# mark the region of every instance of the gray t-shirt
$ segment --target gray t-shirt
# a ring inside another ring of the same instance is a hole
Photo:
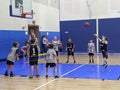
[[[88,43],[88,53],[94,53],[95,51],[95,47],[94,43]]]
[[[13,47],[9,53],[7,59],[8,60],[14,62],[16,58],[16,54],[18,54],[18,48],[17,47]]]
[[[56,63],[56,57],[55,59],[56,53],[54,49],[49,49],[47,52],[45,59],[46,57],[46,63]]]
[[[54,47],[54,50],[57,51],[58,51],[58,47],[59,41],[53,41],[52,43]]]

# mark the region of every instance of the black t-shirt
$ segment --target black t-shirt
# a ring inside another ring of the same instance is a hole
[[[67,45],[67,50],[68,52],[72,52],[72,51],[74,44],[72,42],[68,42]]]
[[[29,48],[30,52],[30,59],[38,59],[38,51],[39,53],[37,46],[38,45],[33,45],[35,44],[31,45],[30,46],[30,50]]]
[[[101,42],[100,43],[100,47],[101,51],[107,51],[107,43]]]

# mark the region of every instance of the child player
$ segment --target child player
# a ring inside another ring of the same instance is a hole
[[[93,42],[93,40],[90,40],[88,44],[88,51],[89,59],[89,63],[94,63],[94,56],[95,50],[95,46]]]
[[[107,37],[104,36],[103,35],[101,40],[95,33],[94,35],[99,39],[100,43],[100,47],[103,57],[104,60],[103,65],[106,69],[108,65],[107,61],[108,57],[107,47],[108,43],[108,41]]]
[[[69,56],[72,55],[74,62],[75,63],[76,63],[75,59],[74,54],[75,45],[72,43],[72,39],[70,38],[69,37],[66,47],[67,55],[67,59],[66,63],[69,63]]]
[[[26,41],[24,46],[21,47],[21,51],[23,56],[23,58],[27,57],[28,53],[27,55],[27,49],[29,45],[29,43],[30,42]]]
[[[28,55],[29,53],[28,57],[29,56],[30,70],[30,74],[29,78],[32,79],[33,77],[34,65],[36,69],[36,77],[39,77],[39,73],[38,64],[38,55],[40,50],[38,45],[36,45],[35,39],[31,39],[31,41],[29,42],[31,42],[29,47],[28,50]]]
[[[49,67],[54,68],[54,77],[56,78],[60,78],[57,76],[57,72],[56,63],[58,58],[54,49],[52,48],[54,47],[53,44],[49,44],[49,48],[46,55],[45,54],[46,64],[46,78],[48,78],[48,67],[51,66]]]
[[[57,57],[58,57],[58,50],[59,41],[58,41],[56,36],[54,36],[52,41],[53,47],[56,53]],[[59,63],[59,58],[58,58],[57,59],[57,63]]]
[[[18,42],[14,42],[13,44],[13,48],[12,46],[11,50],[8,55],[7,60],[7,67],[4,75],[7,76],[8,76],[8,71],[10,68],[10,77],[14,77],[15,75],[13,73],[14,63],[16,59],[19,59],[18,54],[18,46],[19,46]]]

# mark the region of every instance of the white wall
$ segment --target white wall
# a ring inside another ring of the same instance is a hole
[[[60,0],[60,19],[63,20],[73,20],[88,19],[95,19],[96,17],[103,18],[107,18],[120,17],[120,0],[65,0]],[[90,10],[89,11],[88,6],[87,1],[88,1],[88,2],[90,6]],[[91,15],[89,12],[91,9]]]
[[[38,3],[34,2],[33,3],[33,9],[35,13],[34,21],[35,19],[36,23],[37,24],[40,26],[41,30],[42,31],[46,30],[51,31],[59,31],[59,10],[56,8],[55,8]]]
[[[22,27],[25,26],[26,26],[25,30],[26,29],[27,30],[27,24],[29,24],[34,20],[36,21],[36,25],[37,23],[40,27],[40,30],[44,31],[48,30],[46,31],[59,31],[59,10],[56,8],[42,4],[35,2],[32,3],[33,9],[33,10],[35,13],[34,18],[32,20],[28,19],[18,18],[9,16],[9,10],[10,0],[0,0],[0,12],[1,10],[0,15],[0,30],[22,30]]]
[[[26,22],[24,19],[12,17],[9,16],[9,8],[10,2],[7,0],[0,0],[0,30],[20,30],[22,27]]]

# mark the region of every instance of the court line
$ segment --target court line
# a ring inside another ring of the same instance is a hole
[[[57,79],[61,78],[70,73],[78,69],[83,67],[84,66],[86,65],[84,64],[81,65],[67,72],[59,77],[59,78],[55,79],[52,80],[38,87],[32,90],[37,90],[53,82],[57,80]]]

